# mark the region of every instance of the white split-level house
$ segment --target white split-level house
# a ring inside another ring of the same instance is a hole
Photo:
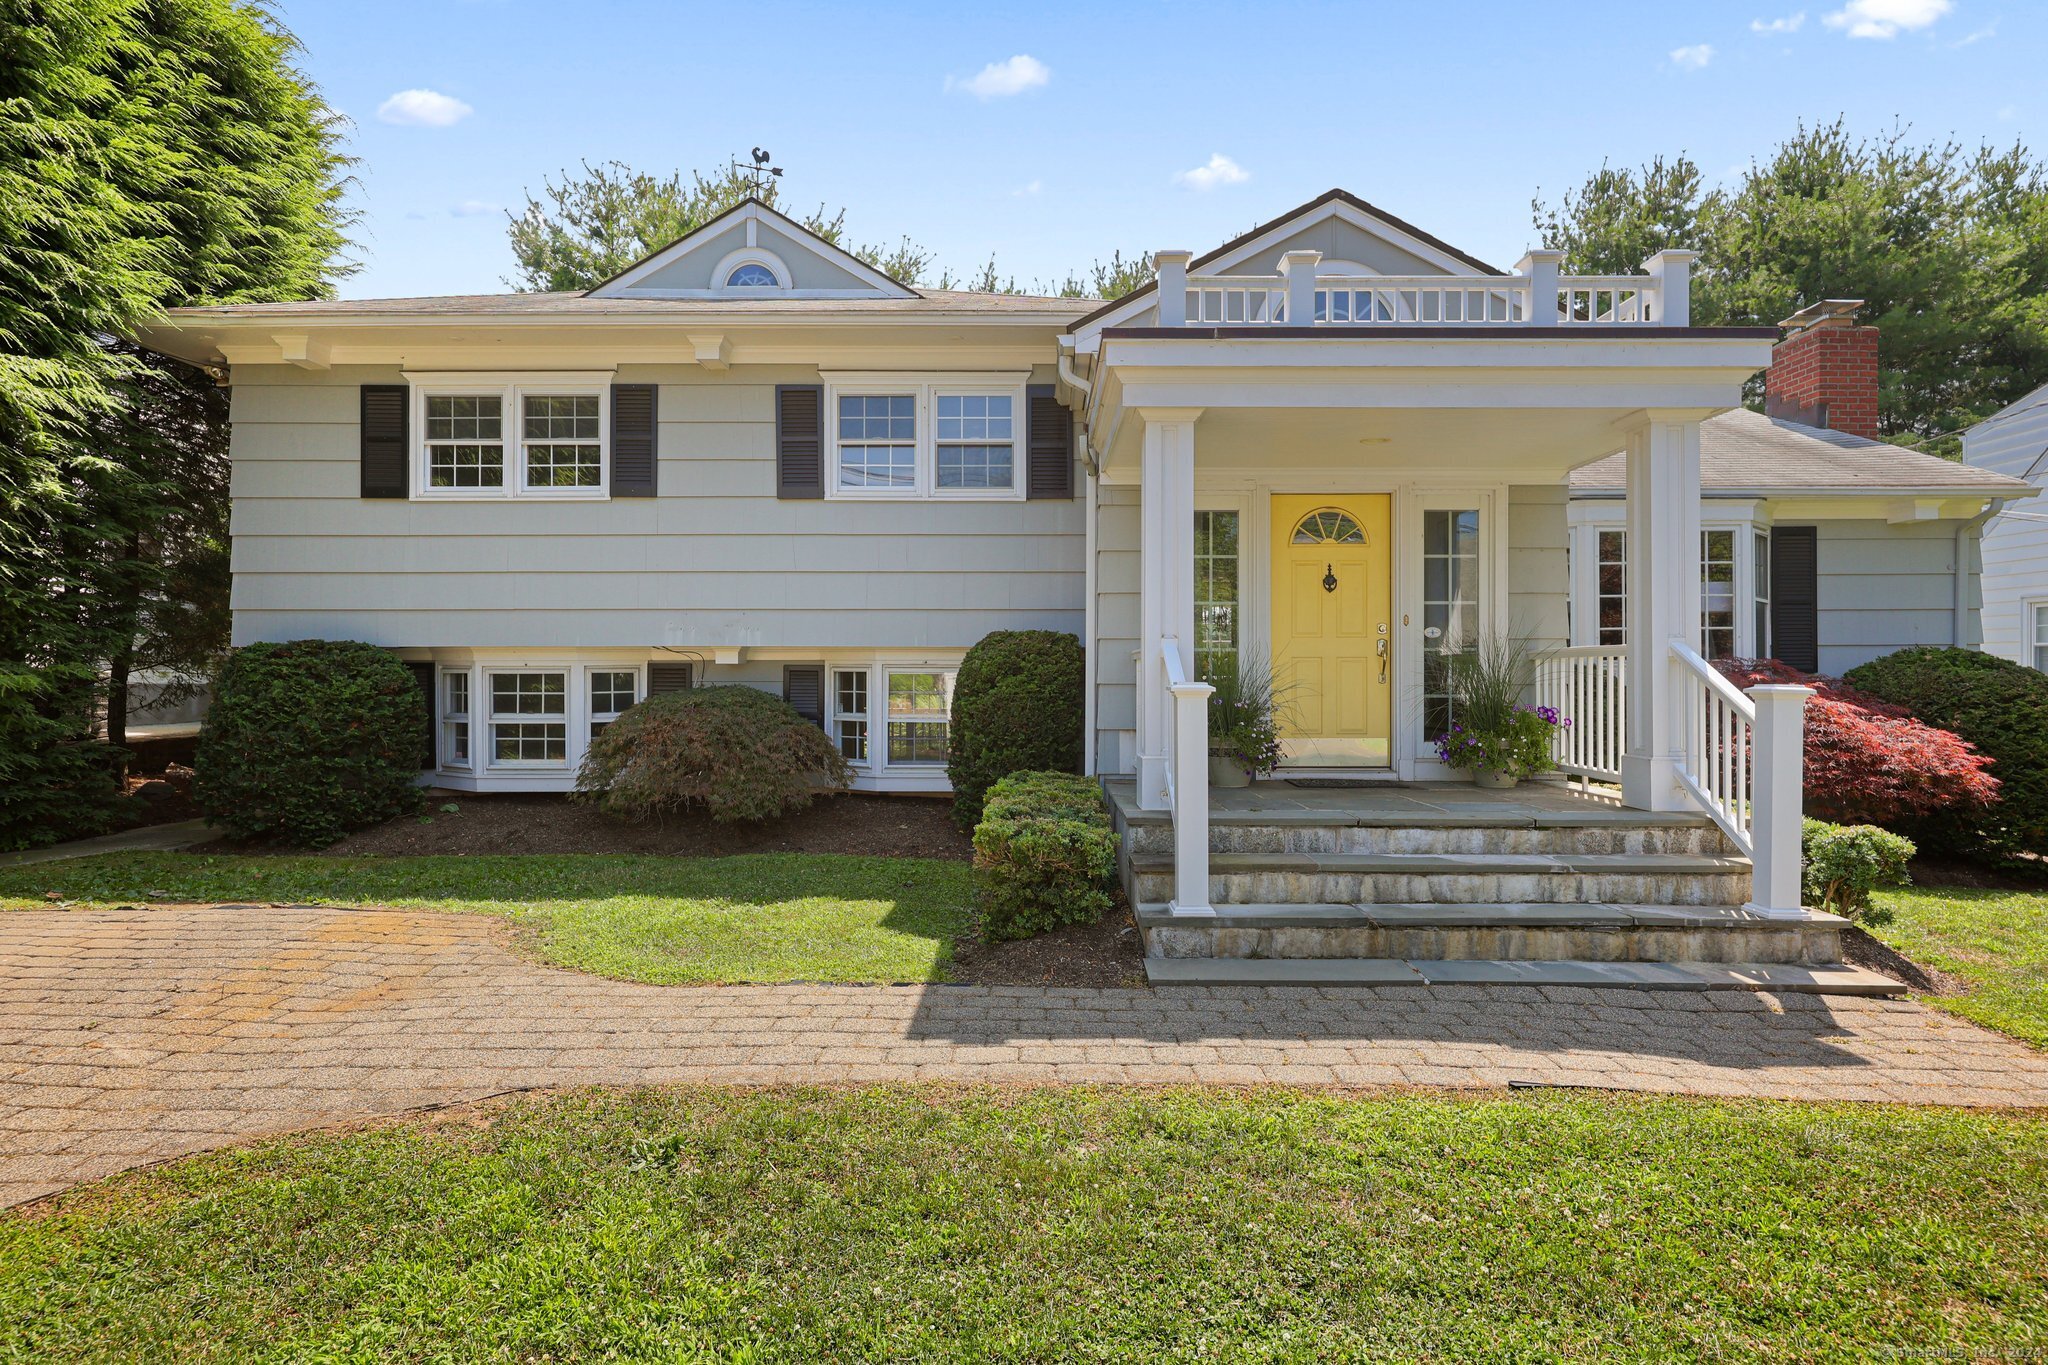
[[[1981,511],[2026,490],[2014,481],[1842,436],[1808,400],[1808,427],[1740,412],[1743,383],[1772,362],[1777,329],[1695,327],[1689,320],[1689,252],[1659,252],[1635,275],[1570,279],[1546,250],[1503,272],[1348,194],[1334,190],[1210,252],[1160,251],[1157,282],[1111,303],[917,289],[884,276],[755,201],[744,204],[587,292],[182,308],[143,334],[150,347],[220,370],[233,389],[234,639],[353,638],[388,647],[413,664],[433,699],[432,782],[474,790],[567,790],[591,732],[649,691],[731,681],[778,690],[836,737],[864,790],[943,791],[951,680],[964,651],[992,630],[1041,627],[1080,635],[1089,655],[1087,758],[1129,825],[1171,830],[1126,845],[1140,908],[1185,918],[1264,894],[1225,887],[1224,799],[1207,789],[1204,673],[1244,656],[1270,660],[1290,692],[1286,778],[1444,781],[1432,744],[1449,715],[1443,658],[1485,636],[1515,635],[1545,654],[1542,692],[1574,715],[1569,770],[1618,788],[1617,811],[1721,832],[1724,873],[1739,865],[1748,912],[1798,916],[1798,689],[1746,695],[1723,683],[1704,653],[1777,654],[1832,669],[1906,643],[1977,638],[1968,541]],[[1778,359],[1844,327],[1833,317],[1796,329]],[[1507,899],[1598,899],[1595,883],[1520,896]],[[1320,900],[1374,901],[1357,877]]]
[[[2048,672],[2048,506],[2024,503],[1999,510],[1983,531],[1983,645],[1987,651]],[[1964,459],[1972,466],[2025,481],[2036,490],[2048,489],[2048,386],[2041,387],[1967,431],[1964,438]]]

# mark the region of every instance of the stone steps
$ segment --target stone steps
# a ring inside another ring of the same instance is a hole
[[[1768,918],[1734,905],[1675,906],[1658,904],[1563,903],[1469,904],[1425,902],[1393,904],[1300,903],[1219,905],[1213,914],[1176,916],[1164,904],[1140,903],[1136,913],[1150,959],[1310,960],[1551,961],[1830,964],[1840,961],[1842,918],[1812,911],[1798,918]]]
[[[1211,826],[1210,845],[1213,854],[1438,854],[1463,856],[1583,854],[1729,856],[1738,853],[1716,826],[1702,822],[1655,824],[1566,824],[1522,825],[1461,823],[1428,825],[1363,823],[1218,823]],[[1171,824],[1133,823],[1125,834],[1132,856],[1172,855]]]
[[[1221,853],[1210,858],[1210,900],[1216,906],[1263,904],[1446,904],[1479,905],[1582,903],[1684,906],[1726,905],[1747,902],[1751,890],[1750,861],[1730,854],[1618,853]],[[1128,890],[1135,904],[1162,903],[1172,899],[1173,866],[1170,854],[1133,853],[1127,857]]]
[[[1466,960],[1146,958],[1149,982],[1161,986],[1357,986],[1426,988],[1446,986],[1561,986],[1680,991],[1743,990],[1790,994],[1902,996],[1907,988],[1883,975],[1838,964],[1810,966],[1765,963],[1627,963],[1583,961]]]

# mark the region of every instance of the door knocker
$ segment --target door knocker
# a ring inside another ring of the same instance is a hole
[[[1334,593],[1340,584],[1334,573],[1334,568],[1333,564],[1326,564],[1326,573],[1321,582],[1326,593]]]

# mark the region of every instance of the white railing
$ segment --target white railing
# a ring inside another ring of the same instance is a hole
[[[1686,643],[1675,639],[1669,644],[1673,661],[1673,685],[1684,705],[1683,758],[1678,775],[1680,784],[1745,854],[1753,853],[1751,779],[1757,714],[1754,702]]]
[[[1813,690],[1798,685],[1761,685],[1743,692],[1682,640],[1669,641],[1672,685],[1681,701],[1683,753],[1678,775],[1680,785],[1753,862],[1753,890],[1749,908],[1772,917],[1802,914],[1802,842],[1804,707]]]
[[[1214,689],[1209,684],[1188,679],[1178,640],[1168,635],[1160,640],[1165,687],[1170,700],[1169,733],[1166,767],[1167,795],[1172,817],[1174,853],[1174,892],[1170,908],[1176,913],[1214,913],[1209,898],[1209,859],[1208,700]]]
[[[1569,276],[1559,273],[1560,252],[1531,252],[1511,275],[1342,275],[1318,273],[1320,254],[1311,251],[1285,252],[1277,274],[1188,274],[1186,252],[1166,252],[1154,257],[1159,276],[1159,322],[1161,326],[1337,326],[1582,327],[1687,326],[1692,252],[1662,251],[1644,263],[1645,274]]]
[[[1572,647],[1541,655],[1536,659],[1534,696],[1538,705],[1555,708],[1563,722],[1554,734],[1553,755],[1561,772],[1615,784],[1621,780],[1627,716],[1627,649],[1623,646]]]

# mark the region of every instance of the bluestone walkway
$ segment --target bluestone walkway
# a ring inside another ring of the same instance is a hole
[[[1740,992],[1658,993],[1549,987],[1064,989],[1009,987],[656,987],[613,982],[533,964],[508,950],[503,923],[488,917],[372,910],[184,908],[0,912],[0,1207],[141,1164],[268,1134],[477,1098],[517,1088],[592,1084],[849,1082],[1168,1083],[1495,1087],[1528,1082],[1695,1094],[1985,1105],[2048,1106],[2048,1054],[1907,1002]]]

